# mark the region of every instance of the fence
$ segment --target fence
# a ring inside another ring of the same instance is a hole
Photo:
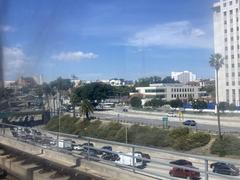
[[[169,171],[172,168],[177,168],[183,171],[190,172],[199,172],[205,180],[212,179],[240,179],[239,177],[225,175],[214,173],[209,170],[209,164],[213,162],[217,162],[230,163],[240,166],[240,162],[236,160],[228,159],[216,158],[204,156],[199,156],[190,154],[182,153],[147,147],[135,145],[121,143],[110,141],[87,137],[79,137],[75,135],[55,132],[40,130],[18,126],[0,123],[0,135],[20,141],[44,148],[51,149],[60,152],[70,154],[78,158],[85,158],[90,161],[95,161],[112,166],[118,167],[127,171],[131,171],[134,173],[136,173],[157,178],[178,179],[178,178],[169,176]],[[63,139],[68,139],[74,141],[78,143],[86,142],[86,144],[82,146],[85,150],[84,153],[79,154],[79,152],[75,151],[68,150],[64,148],[60,148],[57,140],[57,136],[59,136]],[[180,159],[184,157],[192,159],[200,165],[201,165],[201,168],[196,168],[192,166],[182,166],[171,164],[169,162],[166,158],[161,156],[170,156],[174,158],[178,157]],[[91,154],[92,151],[105,153],[114,154],[118,155],[118,157],[124,157],[132,162],[128,164],[124,163],[119,163],[117,160],[113,161],[106,160],[101,157]],[[115,148],[130,152],[130,153],[115,151],[99,148],[100,145],[110,145]],[[136,156],[139,154],[139,150],[143,151],[153,157],[150,159],[143,156]],[[19,133],[19,135],[14,135],[14,131],[25,132],[27,133]],[[94,146],[90,146],[92,142],[98,145],[98,147]],[[137,162],[142,162],[142,166],[138,166]]]

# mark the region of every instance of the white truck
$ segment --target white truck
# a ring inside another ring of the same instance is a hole
[[[73,146],[73,143],[71,139],[62,139],[58,141],[58,147],[61,148],[68,150],[72,150]]]
[[[126,155],[118,154],[119,157],[118,160],[115,161],[116,164],[128,166],[133,166],[133,163],[134,162],[134,165],[134,166],[138,168],[142,168],[143,166],[142,155],[139,153],[134,153],[134,161],[133,161],[133,157],[132,158],[132,153],[127,153]],[[127,155],[129,156],[126,156]]]

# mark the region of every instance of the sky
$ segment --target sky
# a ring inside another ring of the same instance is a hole
[[[212,8],[213,0],[100,0],[11,0],[7,0],[5,4],[6,8],[3,19],[0,23],[0,32],[3,38],[2,47],[3,45],[5,80],[13,80],[22,75],[26,76],[42,74],[45,81],[50,81],[60,76],[66,78],[70,78],[73,74],[80,79],[89,80],[117,78],[122,78],[130,80],[153,75],[164,76],[170,75],[172,71],[180,71],[189,70],[196,74],[198,78],[209,78],[213,77],[213,70],[208,66],[209,57],[213,52],[213,29]]]

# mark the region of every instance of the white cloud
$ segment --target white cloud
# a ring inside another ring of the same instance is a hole
[[[15,29],[12,27],[8,25],[0,25],[0,31],[5,32],[13,32]]]
[[[12,78],[13,78],[17,75],[23,74],[25,69],[24,67],[28,58],[27,57],[24,53],[22,49],[17,47],[3,47],[3,51],[4,65],[4,69],[5,75],[7,79]]]
[[[208,36],[202,29],[194,27],[193,26],[189,21],[176,21],[178,22],[174,22],[163,24],[159,24],[154,26],[135,33],[133,37],[129,38],[128,43],[129,45],[134,46],[140,47],[145,46],[161,46],[165,47],[184,48],[211,48],[211,40]]]
[[[77,51],[73,52],[62,52],[57,55],[54,55],[53,58],[59,60],[66,60],[66,61],[68,60],[77,61],[90,59],[94,59],[98,57],[98,55],[91,52],[83,53],[85,52],[80,51]]]

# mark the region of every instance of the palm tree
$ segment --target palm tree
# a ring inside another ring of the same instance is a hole
[[[72,92],[70,96],[70,101],[73,108],[73,117],[76,117],[75,109],[76,105],[79,101],[79,97],[75,94],[77,93]]]
[[[87,120],[91,119],[89,117],[90,112],[91,113],[93,113],[94,109],[93,111],[93,106],[92,105],[89,101],[85,99],[86,100],[82,100],[81,104],[80,102],[80,106],[79,110],[81,115],[85,115]]]
[[[224,59],[221,54],[220,54],[216,53],[218,54],[213,54],[210,56],[210,60],[209,62],[210,66],[214,68],[216,73],[215,72],[216,76],[216,104],[217,112],[218,128],[219,138],[222,139],[221,128],[220,121],[219,104],[219,91],[218,84],[219,86],[218,79],[219,81],[218,77],[218,73],[220,69],[224,63]]]

